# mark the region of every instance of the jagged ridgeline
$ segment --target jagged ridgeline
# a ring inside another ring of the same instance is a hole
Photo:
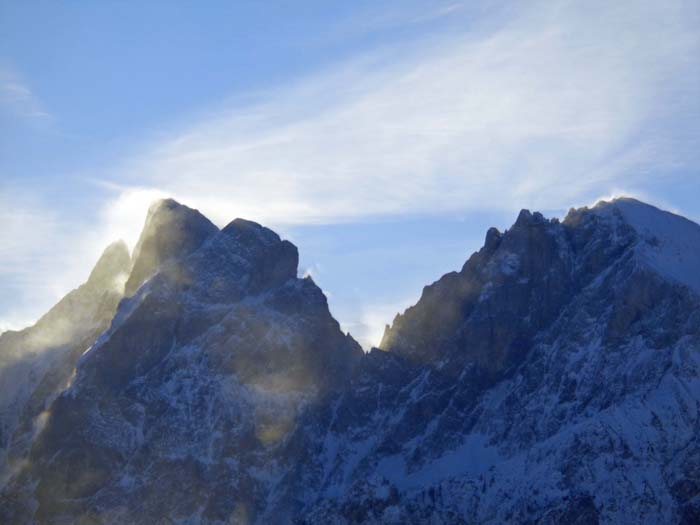
[[[571,211],[562,222],[523,210],[509,231],[488,230],[485,245],[458,270],[425,288],[419,301],[388,325],[380,348],[367,353],[333,320],[323,293],[310,278],[297,278],[298,249],[264,226],[238,218],[221,230],[200,213],[168,199],[154,203],[132,257],[123,242],[109,246],[86,283],[66,296],[31,328],[0,335],[0,523],[177,524],[515,523],[700,523],[700,225],[629,198]]]

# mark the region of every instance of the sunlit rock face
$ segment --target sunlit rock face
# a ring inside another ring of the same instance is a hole
[[[208,238],[218,231],[218,228],[199,212],[182,205],[171,199],[164,199],[154,202],[149,209],[145,225],[134,251],[133,258],[133,267],[130,273],[125,289],[126,295],[130,296],[149,278],[158,270],[161,264],[170,259],[175,259],[190,254],[195,250]]]
[[[153,206],[133,262],[126,258],[113,268],[130,267],[133,289],[109,315],[111,322],[83,356],[61,366],[75,372],[72,379],[39,395],[43,408],[24,412],[18,423],[27,429],[12,469],[4,467],[6,482],[0,496],[1,523],[340,523],[698,523],[700,519],[700,316],[700,226],[637,201],[619,200],[570,212],[562,223],[524,210],[509,231],[488,230],[484,247],[459,270],[426,287],[419,302],[394,320],[379,348],[365,354],[330,315],[325,297],[311,279],[297,279],[298,250],[265,227],[238,218],[220,231],[196,211],[168,200]]]
[[[108,246],[85,283],[68,294],[33,326],[17,332],[9,331],[0,335],[0,463],[8,474],[23,457],[35,432],[36,420],[46,409],[51,399],[66,387],[79,357],[109,325],[121,298],[130,266],[130,257],[126,245],[121,241]]]
[[[135,292],[122,301],[110,327],[80,359],[71,386],[52,402],[24,465],[6,489],[5,518],[19,522],[35,520],[41,523],[82,520],[106,523],[155,523],[164,516],[186,519],[199,513],[208,521],[230,522],[232,516],[255,517],[263,507],[276,451],[288,441],[306,413],[346,387],[364,352],[352,338],[342,333],[329,312],[325,296],[310,278],[297,279],[298,249],[258,223],[237,219],[220,231],[195,211],[168,200],[152,206],[128,282],[144,282]],[[175,236],[186,237],[185,247],[178,246]]]

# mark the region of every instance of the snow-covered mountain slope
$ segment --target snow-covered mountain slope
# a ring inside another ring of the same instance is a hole
[[[700,250],[697,224],[627,198],[571,211],[563,222],[523,210],[509,231],[488,230],[484,247],[456,271],[425,288],[420,301],[388,326],[380,348],[365,355],[330,315],[324,295],[310,279],[297,279],[297,248],[260,225],[238,219],[219,231],[195,211],[168,200],[152,207],[139,252],[148,256],[134,278],[134,292],[121,302],[111,325],[79,360],[74,378],[40,418],[29,414],[22,424],[36,431],[0,496],[0,520],[12,523],[569,523],[699,523],[700,511],[700,299],[691,270]]]
[[[700,293],[700,226],[685,218],[659,209],[631,198],[621,198],[611,202],[601,202],[594,209],[595,213],[613,220],[624,222],[634,228],[640,238],[638,249],[639,256],[648,264],[663,275],[686,285]]]
[[[668,245],[691,237],[682,220],[643,204],[624,200],[572,211],[563,223],[524,211],[508,232],[489,231],[484,248],[472,256],[460,272],[449,274],[425,289],[419,302],[394,321],[373,359],[392,371],[379,377],[404,377],[393,388],[376,376],[374,365],[360,378],[344,402],[360,411],[369,405],[371,414],[344,422],[316,438],[335,460],[341,473],[321,481],[323,496],[313,505],[306,522],[548,523],[697,523],[700,507],[700,299],[695,291],[649,256],[649,232],[615,209],[621,206],[631,216],[661,214],[648,228]],[[678,234],[669,231],[662,219],[681,220]],[[700,248],[691,242],[684,256],[692,259]],[[342,403],[333,410],[348,412]]]

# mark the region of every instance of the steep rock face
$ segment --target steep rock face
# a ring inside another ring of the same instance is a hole
[[[524,210],[509,231],[488,230],[484,247],[455,272],[426,287],[419,302],[395,320],[378,348],[365,355],[330,315],[325,297],[311,279],[297,279],[297,248],[258,224],[237,219],[220,231],[205,227],[187,247],[164,250],[134,293],[122,301],[110,326],[79,360],[74,377],[41,418],[29,419],[31,452],[13,472],[0,497],[0,521],[48,523],[447,523],[697,523],[700,515],[700,307],[694,264],[700,252],[700,226],[629,198],[571,211],[562,223]],[[193,210],[177,205],[179,222],[204,224]]]
[[[132,296],[122,302],[110,328],[80,360],[71,386],[52,403],[43,429],[34,442],[28,462],[7,492],[13,501],[6,509],[6,518],[51,523],[81,519],[103,523],[155,523],[165,515],[173,519],[190,519],[199,514],[209,521],[229,522],[233,515],[255,517],[264,503],[270,482],[262,473],[274,466],[273,453],[295,428],[305,412],[343,387],[363,352],[352,338],[343,334],[330,314],[325,297],[311,279],[297,279],[297,249],[270,230],[250,221],[236,220],[203,241],[197,250],[163,260],[156,273]],[[186,223],[196,220],[182,215],[196,213],[179,205],[180,218]]]
[[[448,275],[424,291],[423,297],[388,329],[382,344],[388,352],[375,351],[373,360],[403,380],[391,385],[378,379],[375,366],[357,377],[350,394],[333,409],[336,415],[370,410],[372,416],[336,418],[311,440],[338,466],[334,474],[319,483],[322,496],[305,511],[305,523],[505,523],[564,523],[696,523],[700,506],[700,448],[697,438],[700,422],[700,299],[684,271],[669,272],[659,261],[694,259],[700,249],[697,225],[635,201],[625,200],[572,211],[563,224],[523,212],[512,229],[502,235],[490,230],[485,247],[469,260],[461,272]],[[654,224],[680,224],[682,232],[660,234]],[[691,246],[689,253],[663,250],[681,244]],[[643,217],[646,231],[628,217]]]
[[[555,219],[547,220],[540,214],[523,210],[512,228],[503,234],[494,229],[489,230],[485,246],[467,261],[461,271],[448,274],[432,285],[425,288],[418,303],[396,318],[392,326],[387,328],[380,347],[415,360],[429,363],[442,359],[455,359],[478,366],[485,375],[492,375],[516,363],[528,353],[534,336],[556,318],[565,304],[578,292],[605,270],[610,261],[624,252],[634,241],[634,233],[623,228],[615,231],[595,220],[577,229]]]
[[[149,278],[157,271],[161,264],[169,259],[184,256],[194,251],[208,238],[218,231],[218,228],[199,212],[182,205],[171,199],[165,199],[154,202],[149,209],[145,225],[133,253],[133,265],[125,289],[126,296],[131,296]]]
[[[130,267],[130,259],[127,247],[123,242],[118,242],[107,247],[85,283],[65,297],[33,326],[18,332],[5,332],[0,337],[0,433],[1,466],[5,461],[16,462],[24,454],[34,431],[32,423],[47,407],[47,402],[64,388],[73,371],[78,358],[109,325],[122,296],[124,284]],[[10,471],[13,465],[6,465],[6,471]]]

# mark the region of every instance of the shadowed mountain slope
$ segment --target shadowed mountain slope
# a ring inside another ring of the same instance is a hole
[[[417,304],[396,317],[378,348],[365,355],[331,316],[324,295],[310,278],[297,278],[297,248],[265,227],[238,218],[220,231],[199,213],[170,200],[152,206],[127,280],[127,296],[93,345],[77,360],[62,362],[75,376],[41,401],[47,409],[18,415],[18,425],[30,429],[0,496],[0,516],[6,522],[73,523],[696,523],[700,517],[700,301],[696,271],[700,248],[700,226],[637,201],[622,199],[572,211],[562,222],[523,210],[509,231],[488,231],[484,247],[462,266],[426,288]]]

